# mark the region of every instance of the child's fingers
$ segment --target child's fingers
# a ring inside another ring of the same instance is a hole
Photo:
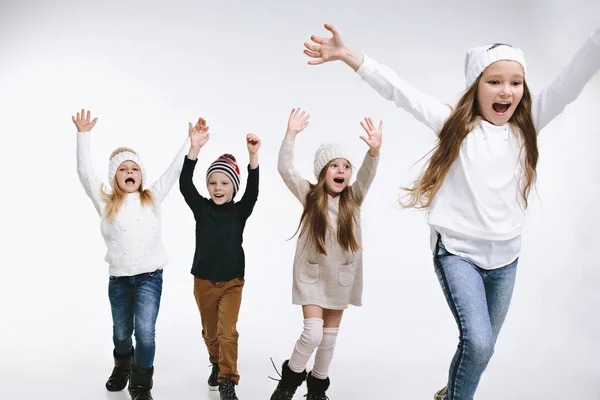
[[[308,63],[310,65],[317,65],[325,63],[323,62],[325,61],[321,58],[319,58],[315,60],[309,60]]]
[[[319,52],[321,47],[320,44],[314,44],[307,42],[304,43],[304,44],[306,48],[312,52]]]
[[[307,50],[303,50],[304,54],[305,54],[310,57],[315,58],[320,58],[321,56],[321,54],[317,52]]]
[[[311,35],[310,39],[317,44],[322,45],[325,40],[325,39],[315,35]],[[314,46],[313,44],[312,46]]]
[[[378,129],[381,134],[383,130],[383,122],[384,121],[380,120],[379,127]]]
[[[367,125],[364,121],[361,121],[360,124],[367,133],[369,132],[369,129]]]
[[[94,127],[97,121],[97,117],[96,119],[95,117],[91,123],[91,125],[90,129]]]

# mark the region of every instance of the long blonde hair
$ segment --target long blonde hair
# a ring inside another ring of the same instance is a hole
[[[101,187],[101,191],[102,197],[106,200],[105,217],[109,222],[113,222],[120,210],[127,193],[120,188],[113,176],[112,189],[112,193],[105,192],[103,187]],[[142,206],[149,206],[155,209],[155,203],[154,198],[150,190],[146,189],[143,189],[143,184],[146,183],[142,181],[138,189]],[[109,158],[109,160],[119,153],[127,151],[136,154],[132,149],[125,147],[120,147],[113,151]]]
[[[328,196],[325,185],[325,180],[327,169],[334,160],[332,160],[322,169],[319,175],[317,184],[309,183],[310,189],[306,196],[305,204],[298,228],[294,236],[300,231],[300,236],[306,233],[308,242],[313,244],[319,254],[327,255],[326,242],[326,236],[330,221],[328,214]],[[357,220],[358,211],[358,207],[352,195],[352,186],[347,186],[339,195],[339,204],[338,223],[336,229],[336,233],[337,241],[344,251],[356,252],[362,248],[357,240],[355,228]]]
[[[433,153],[420,177],[414,182],[412,187],[404,188],[408,193],[409,200],[405,202],[400,201],[401,206],[405,208],[428,208],[444,181],[451,166],[457,158],[463,141],[474,128],[481,117],[478,109],[477,90],[481,78],[481,74],[461,98],[442,128],[438,136],[438,142],[432,151]],[[528,195],[536,179],[536,169],[538,158],[537,135],[531,113],[532,101],[530,92],[524,80],[523,85],[523,96],[513,115],[509,121],[521,135],[523,149],[526,157],[522,158],[525,183],[522,187],[521,195],[526,208],[528,204]]]

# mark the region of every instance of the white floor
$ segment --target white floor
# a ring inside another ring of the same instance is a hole
[[[524,272],[516,290],[513,305],[491,363],[483,378],[476,398],[488,400],[572,399],[583,400],[600,398],[599,333],[596,310],[600,304],[594,291],[582,289],[569,295],[558,292],[553,296],[548,295],[551,288],[538,288],[525,294],[523,288],[534,275]],[[456,344],[455,326],[439,292],[433,290],[437,283],[423,274],[422,278],[432,286],[432,290],[410,299],[400,294],[396,309],[382,300],[387,294],[372,294],[369,300],[374,304],[388,304],[384,309],[373,306],[350,309],[344,319],[331,372],[332,385],[327,395],[333,400],[384,399],[431,399],[434,392],[444,385],[446,370]],[[71,292],[81,300],[69,307],[56,297],[45,303],[21,304],[29,313],[8,316],[8,325],[20,323],[21,331],[7,331],[3,328],[0,399],[76,399],[97,400],[130,398],[126,392],[108,394],[103,387],[111,368],[110,317],[103,287],[87,289],[74,287]],[[182,276],[179,283],[166,284],[157,332],[157,348],[154,399],[218,399],[218,393],[208,393],[206,379],[210,370],[200,334],[200,327],[187,276]],[[273,357],[278,365],[288,356],[301,326],[300,310],[288,304],[273,304],[271,308],[281,316],[268,324],[266,314],[254,312],[255,303],[264,301],[256,296],[260,288],[250,282],[246,291],[240,319],[240,371],[242,378],[237,391],[241,400],[268,399],[276,384],[268,376],[277,377],[268,357]],[[568,312],[559,312],[550,317],[553,301],[577,304]],[[300,390],[294,399],[301,399],[305,392]]]

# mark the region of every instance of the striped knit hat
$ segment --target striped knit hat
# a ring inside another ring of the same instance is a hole
[[[216,160],[211,164],[207,170],[206,179],[207,185],[211,174],[215,172],[219,172],[223,173],[229,177],[233,185],[234,190],[232,198],[234,197],[239,189],[240,183],[240,170],[237,164],[236,160],[234,156],[230,154],[223,154]]]

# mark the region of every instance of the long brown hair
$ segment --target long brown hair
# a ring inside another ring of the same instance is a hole
[[[327,255],[326,245],[326,235],[330,224],[330,220],[328,214],[328,196],[325,185],[326,172],[333,160],[332,159],[321,171],[316,184],[309,183],[310,189],[306,196],[305,204],[298,228],[294,236],[300,231],[300,236],[306,233],[308,242],[313,244],[319,254]],[[336,229],[336,233],[337,241],[344,251],[358,252],[361,248],[356,237],[355,227],[357,221],[358,207],[352,195],[352,186],[347,186],[339,195],[339,206],[338,221]]]
[[[101,191],[102,197],[106,200],[105,217],[108,221],[112,222],[117,215],[122,205],[127,193],[120,188],[116,180],[113,177],[112,188],[112,193],[106,193],[101,186]],[[142,181],[138,189],[142,206],[150,206],[155,208],[155,202],[153,197],[151,191],[142,187],[145,182]],[[115,150],[114,150],[109,159],[111,159],[116,155],[122,152],[127,151],[137,154],[131,148],[121,147]]]
[[[438,142],[433,150],[433,153],[421,175],[410,188],[404,188],[408,193],[408,201],[400,203],[403,208],[429,208],[433,199],[443,183],[451,166],[457,158],[463,141],[466,137],[475,127],[480,117],[477,99],[477,89],[481,78],[481,74],[461,98],[442,128],[438,136]],[[536,179],[536,169],[538,158],[537,135],[531,113],[532,103],[531,94],[525,81],[523,81],[523,96],[513,115],[509,121],[520,134],[522,141],[521,151],[525,150],[525,157],[521,157],[524,174],[524,183],[521,194],[526,208],[528,204],[528,195]]]

